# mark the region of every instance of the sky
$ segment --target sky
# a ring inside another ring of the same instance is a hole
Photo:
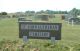
[[[79,4],[80,6],[80,0],[0,0],[0,12],[10,12],[8,13],[15,12],[24,12],[28,10],[32,11],[32,10],[36,11],[45,10],[56,10],[54,11],[58,10],[59,11],[60,10],[65,11],[69,11],[73,8],[75,8],[80,9],[80,8]]]

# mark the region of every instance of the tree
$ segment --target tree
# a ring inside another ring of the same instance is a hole
[[[77,15],[80,15],[80,10],[78,10],[77,13]]]
[[[7,15],[7,12],[1,12],[1,15]]]
[[[76,16],[80,14],[80,10],[79,10],[75,8],[74,8],[68,13],[71,15],[73,15],[73,17],[78,17]]]

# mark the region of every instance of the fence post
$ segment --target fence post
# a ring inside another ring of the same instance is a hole
[[[74,24],[74,20],[72,20],[72,27]]]
[[[54,46],[55,44],[55,37],[51,37],[51,42]]]
[[[23,39],[24,45],[27,41],[28,43],[28,39],[27,36],[23,36]]]

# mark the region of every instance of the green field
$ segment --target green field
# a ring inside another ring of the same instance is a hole
[[[24,48],[24,51],[30,51],[30,49],[37,48],[41,50],[39,51],[80,51],[80,25],[76,25],[72,26],[67,24],[63,19],[62,21],[60,17],[55,17],[57,18],[53,18],[48,21],[49,22],[61,22],[62,24],[62,33],[61,31],[62,35],[62,39],[58,41],[57,40],[55,45],[52,45],[50,40],[40,40],[34,39],[36,40],[32,39],[29,39],[29,40]],[[18,26],[18,22],[17,18],[4,18],[6,19],[1,19],[0,22],[0,42],[4,41],[5,39],[5,43],[7,43],[6,40],[9,41],[11,41],[11,43],[15,43],[13,41],[17,42],[17,44],[22,44],[23,42],[21,38],[20,40],[18,36],[19,34]],[[2,47],[6,48],[0,44],[0,50],[2,50]],[[35,21],[35,20],[36,19],[32,20]],[[36,21],[38,21],[37,19]],[[4,51],[6,51],[5,49]],[[17,51],[19,51],[18,49]]]

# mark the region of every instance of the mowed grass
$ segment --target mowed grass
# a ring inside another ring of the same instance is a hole
[[[61,46],[57,46],[55,48],[45,47],[44,46],[47,46],[46,44],[51,43],[51,41],[50,40],[37,40],[38,39],[34,40],[34,39],[31,39],[29,40],[28,44],[30,44],[27,46],[31,45],[35,47],[37,47],[41,49],[41,51],[53,51],[54,50],[54,51],[69,51],[70,49],[67,49],[68,46],[69,48],[74,47],[74,48],[77,48],[77,45],[80,44],[80,25],[74,25],[73,27],[72,25],[68,24],[64,20],[61,20],[61,18],[60,17],[53,18],[49,20],[49,22],[54,22],[55,23],[55,22],[58,23],[59,22],[59,23],[62,23],[62,32],[61,33],[62,34],[62,39],[58,41],[56,41],[56,43],[57,45],[61,45]],[[19,39],[19,28],[18,28],[19,25],[18,25],[18,21],[17,18],[6,18],[6,19],[2,19],[0,20],[0,40],[6,39],[6,40],[22,40],[22,39]],[[30,48],[27,48],[28,51]],[[57,49],[57,47],[60,49]],[[78,50],[75,50],[75,51],[78,51]],[[78,46],[79,48],[80,46]],[[62,46],[64,46],[62,47]],[[62,49],[62,50],[61,50]]]
[[[7,19],[1,19],[0,22],[0,40],[3,39],[17,39],[18,37],[18,33],[19,35],[18,31],[19,33],[18,28],[18,23],[17,19],[12,19],[14,18],[10,19],[6,18]]]

